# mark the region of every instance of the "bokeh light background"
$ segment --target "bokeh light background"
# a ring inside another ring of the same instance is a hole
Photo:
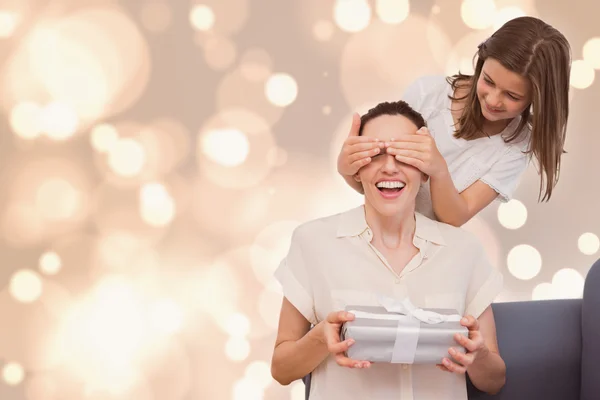
[[[600,98],[600,28],[597,23],[600,7],[595,1],[521,0],[306,0],[300,1],[232,0],[88,0],[84,1],[0,0],[0,126],[0,397],[4,400],[82,400],[303,399],[303,385],[298,382],[283,388],[271,380],[269,368],[282,295],[271,274],[287,251],[292,230],[301,222],[353,208],[363,200],[335,172],[335,160],[354,111],[362,112],[380,101],[398,99],[409,82],[423,74],[469,72],[475,47],[507,19],[526,14],[541,17],[564,32],[572,44],[571,117],[560,183],[549,204],[537,204],[538,175],[532,164],[511,203],[495,203],[465,226],[480,235],[493,262],[505,274],[505,289],[498,301],[580,297],[586,272],[600,253],[600,166],[597,155],[600,137],[595,119]]]

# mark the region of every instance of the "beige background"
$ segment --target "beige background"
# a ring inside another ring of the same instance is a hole
[[[574,60],[567,145],[560,182],[549,204],[537,204],[538,178],[534,165],[527,171],[513,201],[504,207],[494,203],[466,226],[481,237],[495,265],[504,273],[506,286],[498,301],[580,297],[585,274],[598,256],[600,173],[597,154],[600,138],[596,122],[599,102],[600,32],[597,22],[598,6],[594,1],[459,0],[332,0],[324,1],[210,0],[200,3],[183,0],[62,1],[0,0],[0,127],[0,398],[8,400],[103,399],[302,399],[302,383],[283,388],[270,380],[269,365],[282,295],[271,274],[288,249],[290,232],[301,222],[349,209],[362,201],[335,172],[335,158],[348,130],[351,112],[361,112],[380,101],[398,99],[406,85],[421,74],[468,72],[476,46],[504,21],[519,14],[538,15],[562,31],[571,42]]]

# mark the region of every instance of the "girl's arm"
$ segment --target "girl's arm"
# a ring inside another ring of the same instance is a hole
[[[456,189],[450,175],[446,167],[446,171],[434,176],[430,176],[430,188],[433,207],[435,215],[439,221],[455,226],[459,227],[463,225],[492,202],[499,194],[488,185],[480,180],[476,182],[460,193]]]
[[[466,223],[475,215],[488,205],[498,196],[497,192],[484,182],[478,181],[460,193],[456,189],[451,177],[446,161],[439,151],[434,140],[426,127],[422,127],[413,135],[407,135],[400,139],[386,143],[386,152],[395,156],[398,161],[413,166],[429,176],[431,196],[434,212],[439,221],[445,223],[459,227]]]

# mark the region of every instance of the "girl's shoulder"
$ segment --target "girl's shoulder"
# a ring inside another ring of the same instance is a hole
[[[447,94],[451,85],[447,81],[446,76],[440,75],[426,75],[418,78],[412,82],[409,86],[410,87],[418,88],[422,95],[427,95],[438,94],[442,93]]]
[[[436,110],[444,109],[448,102],[448,95],[450,94],[451,86],[447,81],[445,76],[441,75],[426,75],[418,78],[411,83],[406,89],[403,98],[406,101],[414,108],[423,114],[426,119],[430,118],[430,114]]]

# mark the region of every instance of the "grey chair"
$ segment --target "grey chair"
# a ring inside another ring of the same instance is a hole
[[[470,400],[600,400],[600,259],[589,270],[586,276],[583,299],[575,299],[497,303],[492,305],[496,321],[499,348],[507,367],[507,381],[501,392],[495,395],[489,395],[477,390],[467,378],[468,395]],[[310,390],[310,375],[303,379],[306,385],[306,400]]]

